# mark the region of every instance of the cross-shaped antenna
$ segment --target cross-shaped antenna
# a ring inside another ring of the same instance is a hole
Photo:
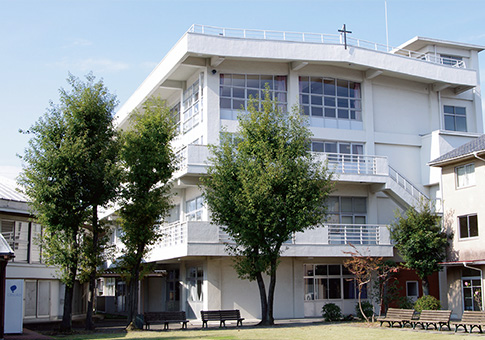
[[[342,29],[339,29],[338,32],[343,33],[344,37],[344,44],[346,50],[347,48],[347,33],[352,33],[352,31],[348,31],[346,30],[346,26],[344,23]]]

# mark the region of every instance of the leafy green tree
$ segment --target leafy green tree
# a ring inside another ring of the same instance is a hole
[[[60,279],[66,286],[63,319],[61,325],[62,331],[70,331],[72,326],[72,308],[73,286],[77,276],[81,257],[88,260],[86,268],[89,272],[90,290],[87,318],[87,327],[92,328],[92,312],[96,271],[96,265],[103,247],[99,242],[99,227],[97,213],[98,207],[106,204],[116,193],[119,182],[117,159],[118,150],[112,120],[112,114],[117,102],[115,97],[108,92],[102,81],[95,82],[95,76],[87,75],[85,83],[70,74],[68,81],[72,91],[60,89],[60,104],[56,105],[52,103],[47,113],[34,124],[28,132],[32,135],[24,156],[24,168],[19,180],[29,198],[39,220],[46,227],[43,239],[44,261],[59,268]],[[89,231],[84,227],[89,218],[90,224]],[[83,249],[90,249],[89,254],[83,254]]]
[[[422,202],[417,208],[411,207],[403,214],[397,212],[397,217],[395,222],[391,224],[391,236],[400,255],[404,261],[404,266],[414,270],[423,281],[423,291],[424,295],[429,295],[429,283],[428,276],[437,271],[442,269],[440,263],[445,260],[449,237],[443,229],[441,225],[441,217],[433,210],[428,202]]]
[[[202,179],[205,200],[212,214],[212,221],[229,234],[235,244],[228,247],[228,251],[235,256],[235,268],[240,278],[258,281],[262,317],[261,324],[274,324],[273,307],[276,279],[276,272],[282,247],[295,233],[316,226],[323,221],[326,215],[325,201],[331,189],[330,175],[325,165],[317,161],[309,151],[310,133],[302,117],[296,108],[288,113],[279,110],[276,102],[269,99],[269,91],[266,90],[265,98],[261,103],[261,109],[257,100],[251,101],[247,114],[241,113],[238,119],[239,123],[238,138],[224,132],[221,137],[220,145],[211,147],[211,166],[208,170],[208,176]],[[267,273],[270,277],[269,287],[267,293],[263,277]]]
[[[121,267],[126,271],[125,276],[128,282],[128,321],[134,324],[137,311],[139,283],[142,259],[150,249],[163,235],[158,227],[159,222],[168,212],[171,207],[170,180],[175,169],[175,157],[171,143],[176,134],[176,128],[169,110],[160,99],[154,99],[147,102],[143,109],[143,113],[137,112],[133,115],[132,125],[128,131],[123,132],[123,143],[121,154],[124,171],[124,176],[120,214],[120,220],[123,232],[122,239],[125,246],[121,260]]]

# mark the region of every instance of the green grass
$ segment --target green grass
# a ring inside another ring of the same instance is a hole
[[[471,336],[462,332],[456,334],[452,331],[414,330],[408,327],[404,329],[383,327],[379,327],[378,324],[350,323],[341,323],[337,324],[311,324],[294,326],[254,327],[244,327],[240,328],[230,327],[226,329],[220,329],[216,327],[202,330],[184,330],[176,329],[168,331],[137,331],[126,333],[86,333],[69,336],[57,336],[56,339],[71,340],[111,339],[115,340],[120,339],[126,340],[137,339],[161,339],[184,340],[192,339],[217,340],[296,340],[339,339],[367,339],[371,340],[380,339],[389,339],[398,340],[402,339],[421,340],[467,338]]]

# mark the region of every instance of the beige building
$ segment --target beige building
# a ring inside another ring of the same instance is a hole
[[[441,181],[445,227],[453,234],[444,271],[440,273],[441,300],[443,307],[453,310],[453,314],[459,317],[466,310],[483,310],[483,271],[485,267],[485,250],[483,246],[485,239],[485,225],[483,221],[485,214],[485,206],[481,200],[485,197],[485,135],[476,139],[457,148],[430,162],[430,166],[441,167],[442,171]]]

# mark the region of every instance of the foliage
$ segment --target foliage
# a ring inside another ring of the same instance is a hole
[[[114,197],[119,181],[117,166],[117,156],[118,152],[112,120],[112,114],[117,102],[115,96],[109,94],[102,81],[95,82],[95,77],[89,73],[84,82],[71,75],[67,80],[71,90],[60,89],[60,104],[56,105],[52,103],[46,114],[35,123],[28,132],[32,137],[23,157],[24,168],[19,181],[30,200],[39,222],[45,226],[45,232],[43,238],[43,257],[45,262],[58,268],[61,281],[67,286],[65,300],[63,321],[60,327],[67,331],[71,329],[72,288],[76,278],[78,268],[84,269],[86,275],[92,283],[93,293],[97,266],[100,262],[100,254],[103,250],[98,234],[97,207],[106,204],[108,200]],[[87,220],[90,215],[90,232],[83,227]]]
[[[403,258],[405,267],[415,270],[418,275],[423,281],[424,294],[427,295],[429,290],[428,276],[437,271],[442,269],[440,263],[445,260],[449,236],[442,230],[440,216],[431,208],[431,204],[427,202],[422,202],[417,208],[411,207],[403,214],[397,212],[397,219],[391,226],[391,237],[401,257]]]
[[[359,319],[363,320],[367,320],[371,319],[374,314],[374,308],[371,302],[367,301],[363,301],[360,303],[356,303],[355,308],[356,315]]]
[[[340,321],[342,318],[341,308],[337,305],[333,303],[326,303],[322,308],[322,317],[323,317],[325,321]]]
[[[414,304],[414,308],[417,312],[421,312],[423,310],[440,310],[441,308],[441,304],[439,300],[434,297],[430,295],[425,295],[419,298],[418,298]]]
[[[367,315],[363,309],[363,303],[361,299],[362,291],[364,286],[370,284],[372,277],[373,273],[377,272],[382,262],[382,258],[378,258],[369,256],[365,256],[360,253],[354,245],[350,244],[354,250],[353,251],[343,252],[351,255],[351,258],[344,261],[343,265],[354,275],[357,284],[358,292],[358,297],[359,315],[363,316],[368,323],[369,321]]]
[[[414,303],[412,299],[408,297],[404,296],[401,296],[398,300],[398,308],[409,309],[414,309]]]
[[[293,234],[315,226],[322,222],[326,214],[325,201],[331,189],[330,177],[324,164],[318,162],[308,150],[310,139],[310,132],[298,110],[294,108],[290,113],[279,110],[276,102],[271,100],[269,90],[265,90],[265,98],[259,108],[259,101],[251,100],[247,112],[238,115],[239,127],[237,140],[227,133],[222,133],[220,145],[211,147],[211,166],[208,171],[208,176],[202,179],[202,185],[206,202],[211,211],[213,223],[221,226],[235,242],[235,247],[228,247],[228,251],[235,256],[235,268],[240,278],[256,280],[259,288],[262,312],[262,323],[273,324],[273,303],[278,261],[284,243],[291,238]],[[270,284],[267,297],[262,274],[270,274]]]
[[[124,186],[122,190],[120,217],[123,234],[121,238],[125,246],[124,255],[121,259],[121,265],[128,279],[128,314],[129,321],[134,321],[138,302],[138,283],[140,276],[142,258],[147,254],[150,249],[162,236],[159,226],[159,221],[165,217],[171,207],[170,180],[175,169],[175,156],[171,146],[171,142],[177,133],[169,110],[161,99],[150,99],[143,108],[143,113],[135,112],[132,116],[132,125],[129,131],[123,131],[123,143],[121,151],[122,162],[124,169],[123,178]]]
[[[379,316],[382,310],[386,311],[390,303],[399,300],[399,292],[401,289],[395,276],[399,269],[400,268],[398,264],[391,260],[386,260],[379,263],[377,271],[376,280],[375,284],[373,286],[373,290],[372,294],[374,299],[379,305]]]

